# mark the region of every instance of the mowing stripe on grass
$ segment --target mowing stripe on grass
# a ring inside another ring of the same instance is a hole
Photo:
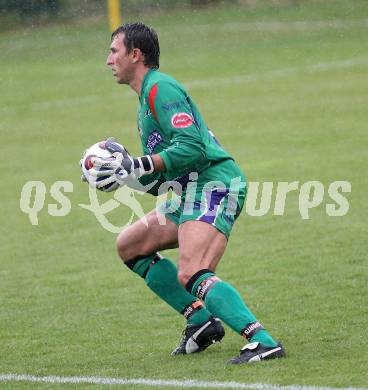
[[[352,58],[338,61],[324,62],[301,67],[294,67],[277,69],[267,72],[254,74],[236,75],[224,78],[218,78],[199,80],[195,80],[185,83],[185,86],[189,89],[194,88],[209,87],[215,85],[227,85],[261,80],[267,78],[283,77],[295,74],[299,72],[305,72],[310,73],[327,71],[337,69],[341,69],[350,68],[356,66],[364,66],[368,65],[368,58]]]
[[[294,67],[277,69],[262,73],[258,73],[232,76],[223,78],[219,78],[196,80],[188,81],[183,83],[188,89],[203,88],[219,85],[223,86],[240,83],[251,82],[268,78],[283,77],[301,72],[306,72],[310,73],[327,71],[335,69],[340,69],[349,68],[357,66],[368,66],[368,58],[353,58],[337,61],[325,62],[299,67]],[[8,105],[0,108],[0,113],[5,114],[16,114],[18,109],[26,108],[32,110],[46,110],[52,108],[61,108],[78,105],[87,104],[105,99],[105,96],[97,95],[88,95],[59,99],[48,101],[15,105]],[[116,92],[109,96],[115,96],[120,98],[134,96],[133,90],[125,90],[121,92]]]
[[[274,32],[272,33],[296,31],[297,32],[310,32],[328,29],[337,30],[355,28],[364,28],[368,27],[368,18],[360,18],[362,19],[350,20],[337,19],[327,20],[283,21],[272,20],[268,21],[242,22],[232,22],[203,24],[197,25],[195,27],[197,33],[202,33],[215,31],[216,32]],[[178,25],[172,26],[168,26],[170,34],[174,31],[187,32],[193,32],[193,25]]]
[[[233,382],[204,381],[190,380],[170,380],[150,379],[138,378],[134,379],[124,378],[92,377],[77,377],[47,376],[41,376],[14,374],[0,374],[0,381],[5,382],[11,382],[20,381],[37,383],[60,384],[79,384],[114,385],[140,385],[154,387],[166,387],[191,388],[212,388],[235,389],[273,390],[368,390],[365,388],[356,388],[352,387],[346,388],[320,387],[313,386],[291,385],[286,386],[257,383],[252,384]]]

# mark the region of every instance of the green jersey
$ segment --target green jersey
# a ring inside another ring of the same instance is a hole
[[[146,184],[153,180],[168,181],[180,178],[193,171],[200,173],[215,163],[232,158],[218,143],[206,124],[195,104],[182,85],[173,78],[156,70],[149,70],[145,76],[141,88],[140,103],[137,115],[138,128],[140,135],[144,154],[159,154],[165,163],[166,171],[159,174],[153,174],[140,178],[141,184]]]

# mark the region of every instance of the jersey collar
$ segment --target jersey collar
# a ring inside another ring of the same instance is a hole
[[[142,103],[142,97],[144,96],[144,92],[146,88],[148,81],[151,75],[155,72],[156,72],[156,69],[149,69],[147,73],[145,75],[142,83],[140,96],[139,97],[140,102]]]

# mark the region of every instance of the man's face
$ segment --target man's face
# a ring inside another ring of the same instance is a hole
[[[111,43],[110,48],[110,52],[107,58],[106,64],[111,67],[114,76],[119,84],[129,84],[132,76],[133,67],[132,66],[132,56],[128,53],[123,41],[124,37],[124,34],[117,34]]]

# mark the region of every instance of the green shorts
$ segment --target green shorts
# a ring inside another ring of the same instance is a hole
[[[243,173],[233,160],[229,159],[212,165],[200,173],[195,173],[194,178],[186,184],[180,195],[175,195],[169,200],[163,203],[158,207],[158,211],[177,225],[179,225],[187,221],[201,221],[210,224],[216,228],[228,238],[233,226],[243,207],[247,192],[246,179]],[[194,180],[197,176],[198,180]]]

